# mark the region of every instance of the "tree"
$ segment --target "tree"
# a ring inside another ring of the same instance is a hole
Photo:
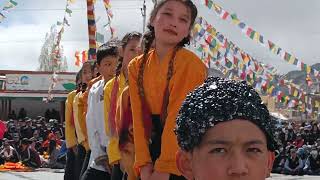
[[[63,72],[68,70],[68,68],[66,58],[63,54],[63,48],[58,41],[58,38],[60,32],[61,36],[61,31],[57,34],[57,29],[56,25],[52,25],[50,29],[50,32],[46,34],[45,41],[41,49],[41,53],[38,59],[39,63],[38,71],[48,71]]]

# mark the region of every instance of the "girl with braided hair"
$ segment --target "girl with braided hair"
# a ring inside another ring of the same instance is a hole
[[[191,0],[163,0],[158,3],[151,13],[150,20],[148,26],[149,31],[147,36],[144,36],[144,54],[131,61],[128,67],[129,84],[129,88],[133,119],[133,127],[135,151],[135,161],[134,166],[142,180],[153,179],[151,180],[166,179],[184,179],[176,166],[175,158],[178,147],[177,141],[174,133],[175,121],[177,115],[180,107],[187,94],[199,85],[203,83],[207,75],[207,71],[206,67],[197,56],[183,47],[190,42],[190,31],[197,15],[197,9]],[[154,48],[149,47],[154,43]]]
[[[119,150],[118,146],[119,142],[117,133],[116,132],[116,125],[115,118],[116,112],[117,100],[123,89],[128,85],[127,81],[128,77],[127,67],[130,61],[140,53],[140,43],[141,33],[135,31],[126,34],[121,41],[120,56],[116,70],[116,74],[114,78],[107,82],[104,88],[104,105],[105,127],[106,135],[110,137],[110,140],[107,147],[107,151],[110,165],[113,165],[113,171],[112,173],[113,179],[117,179],[116,176],[121,176],[119,162],[120,158],[121,159]]]

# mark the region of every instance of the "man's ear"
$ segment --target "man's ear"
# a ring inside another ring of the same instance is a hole
[[[273,167],[273,165],[275,158],[275,153],[270,151],[268,151],[268,165],[267,169],[268,167],[267,172],[267,177],[270,177],[271,172]]]
[[[189,180],[193,180],[194,179],[193,175],[192,166],[192,154],[189,152],[184,151],[179,149],[176,155],[176,164],[179,170],[183,176]]]

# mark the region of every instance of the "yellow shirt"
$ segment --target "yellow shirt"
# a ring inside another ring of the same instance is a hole
[[[82,143],[86,140],[84,135],[81,129],[80,125],[80,121],[81,115],[83,111],[82,107],[79,107],[79,98],[82,94],[82,92],[79,92],[75,97],[73,103],[74,122],[74,124],[76,132],[78,144],[84,144]]]
[[[178,146],[175,133],[174,132],[176,117],[183,101],[188,93],[203,83],[207,76],[207,69],[203,62],[194,54],[189,50],[182,48],[175,55],[173,75],[169,84],[169,100],[167,110],[167,116],[164,127],[162,137],[161,152],[160,156],[155,163],[155,170],[172,174],[181,175],[176,166],[175,156],[178,149]],[[134,139],[135,149],[135,168],[138,168],[152,162],[149,151],[148,142],[145,137],[144,124],[142,120],[141,103],[140,97],[138,93],[138,88],[137,84],[139,67],[143,59],[143,56],[139,56],[131,61],[128,67],[129,87],[131,104],[133,116]],[[144,71],[144,85],[146,100],[150,107],[149,107],[152,114],[160,114],[161,110],[164,92],[166,85],[166,81],[169,62],[171,58],[173,50],[170,52],[160,61],[157,56],[155,50],[150,50]]]
[[[77,140],[75,128],[74,124],[73,109],[73,102],[74,98],[76,95],[76,89],[68,94],[65,104],[65,134],[66,144],[67,148],[70,148],[76,145],[77,145]]]
[[[105,121],[105,128],[107,136],[110,136],[110,139],[109,143],[107,147],[107,151],[109,160],[109,164],[112,164],[120,160],[119,143],[118,137],[111,137],[110,134],[109,123],[109,114],[110,108],[111,96],[112,90],[114,85],[115,77],[113,78],[107,82],[104,88],[104,107],[105,113],[104,111]],[[126,85],[126,81],[124,76],[122,72],[120,75],[120,77],[118,77],[119,87],[117,94],[117,99],[118,99],[122,91],[125,87]],[[114,102],[117,103],[117,102],[118,101]]]

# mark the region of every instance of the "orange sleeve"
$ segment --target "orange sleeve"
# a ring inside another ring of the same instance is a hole
[[[137,80],[138,71],[139,67],[139,63],[138,59],[133,59],[130,63],[128,67],[128,72],[129,84],[130,100],[132,109],[133,121],[134,145],[135,145],[135,162],[134,167],[137,169],[147,164],[148,163],[152,163],[152,162],[149,151],[148,144],[147,139],[146,141],[144,130],[144,126],[143,122],[141,118],[142,113],[141,110],[141,103],[140,98],[138,93]]]
[[[130,141],[126,143],[123,151],[120,151],[121,155],[121,157],[120,161],[121,165],[124,169],[128,176],[128,180],[136,180],[137,178],[137,174],[135,173],[134,166],[135,156],[134,145],[132,141]],[[119,134],[119,130],[122,128],[122,124],[124,120],[123,113],[131,111],[130,107],[129,92],[129,87],[127,86],[122,92],[118,100],[117,106],[116,117],[116,122],[118,134]],[[132,129],[132,123],[129,128],[131,127]]]
[[[193,90],[198,86],[202,84],[207,77],[207,68],[199,58],[195,55],[187,50],[182,50],[181,54],[176,58],[175,66],[174,75],[170,81],[169,88],[170,95],[169,96],[169,101],[167,109],[168,113],[165,124],[162,136],[161,151],[161,155],[157,160],[155,165],[155,169],[160,172],[169,172],[178,175],[182,174],[178,170],[176,166],[176,160],[175,162],[176,153],[178,150],[178,145],[176,137],[174,130],[176,123],[176,117],[179,111],[183,101],[185,100],[187,94]]]

